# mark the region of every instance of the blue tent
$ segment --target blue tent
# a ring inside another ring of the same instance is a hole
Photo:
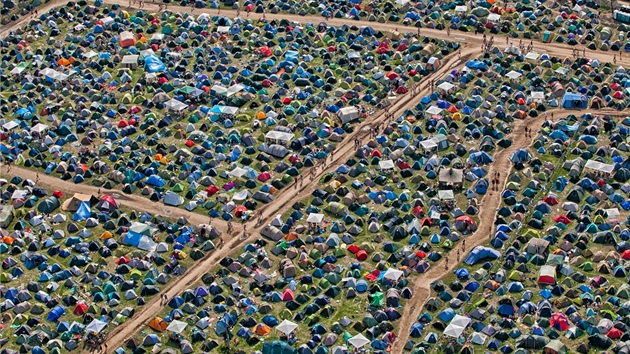
[[[73,219],[74,221],[78,221],[85,220],[89,218],[91,213],[90,207],[90,203],[85,201],[83,203],[82,201],[78,209],[73,215]]]
[[[563,96],[562,103],[562,107],[566,109],[572,109],[570,108],[579,109],[586,109],[588,104],[586,97],[582,95],[568,92]]]
[[[418,322],[417,322],[413,324],[410,331],[410,336],[414,338],[418,338],[421,336],[423,329],[424,328],[422,324]]]
[[[482,260],[489,258],[494,259],[498,259],[501,255],[499,251],[486,247],[478,246],[473,249],[465,259],[464,263],[468,265],[473,265]]]
[[[60,306],[55,306],[49,313],[47,317],[47,320],[50,322],[56,322],[65,312],[65,308],[64,308]]]
[[[160,187],[164,186],[166,182],[160,176],[156,175],[151,175],[147,180],[146,184],[151,186]]]

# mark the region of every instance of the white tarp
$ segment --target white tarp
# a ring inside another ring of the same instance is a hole
[[[283,142],[285,143],[290,141],[296,136],[292,133],[288,133],[280,131],[272,130],[267,133],[265,137],[267,139],[275,140],[276,144],[278,142]]]
[[[323,214],[315,213],[310,213],[307,219],[307,222],[310,223],[316,223],[318,224],[322,222],[324,218],[324,216]]]
[[[462,334],[465,329],[470,323],[471,319],[467,317],[459,315],[456,315],[449,324],[444,331],[444,335],[457,338]]]
[[[168,101],[165,104],[168,109],[177,111],[181,111],[187,108],[187,105],[184,103],[172,98]]]
[[[530,95],[532,99],[541,100],[545,99],[544,98],[544,92],[538,91],[532,91]]]
[[[467,12],[468,9],[466,5],[460,5],[455,7],[455,12],[465,12],[463,13]]]
[[[590,169],[610,174],[611,173],[612,173],[614,169],[614,165],[602,163],[594,160],[588,160],[585,165],[585,169]]]
[[[426,111],[426,113],[433,115],[437,115],[441,113],[442,111],[442,109],[434,105],[431,105]]]
[[[94,319],[86,328],[86,333],[94,332],[96,333],[100,333],[107,325],[108,324],[104,322],[97,319]]]
[[[394,167],[394,164],[392,160],[381,160],[383,161],[379,161],[379,167],[384,170],[391,169],[395,168]]]

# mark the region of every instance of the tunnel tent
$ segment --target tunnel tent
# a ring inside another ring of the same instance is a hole
[[[337,113],[338,116],[342,123],[343,124],[353,121],[359,118],[359,111],[356,107],[352,106],[353,107],[344,107],[340,109]]]

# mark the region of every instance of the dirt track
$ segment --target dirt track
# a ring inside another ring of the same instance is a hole
[[[429,284],[440,278],[447,272],[444,267],[445,260],[434,263],[427,273],[412,280],[413,297],[404,308],[403,318],[398,325],[399,338],[392,349],[392,353],[401,353],[409,334],[409,330],[430,294]],[[206,256],[180,278],[163,288],[162,293],[172,297],[178,294],[195,283],[223,257],[243,244],[259,237],[260,226],[250,231],[247,239],[242,240],[238,237],[227,239],[225,247]],[[387,120],[384,114],[380,113],[373,116],[365,122],[357,126],[355,132],[346,137],[338,146],[333,160],[324,167],[318,168],[315,178],[310,182],[306,177],[304,186],[294,190],[305,197],[318,187],[319,178],[325,173],[333,171],[355,152],[351,141],[356,137],[364,139],[370,133],[361,129]],[[537,127],[544,120],[541,116],[515,122],[513,132],[510,136],[513,140],[512,146],[495,154],[495,162],[488,167],[490,176],[496,171],[501,172],[501,185],[505,184],[511,168],[511,164],[508,159],[515,150],[529,146],[531,140],[524,137],[524,126]],[[156,297],[146,305],[124,324],[118,327],[107,340],[112,352],[128,338],[147,324],[162,308]],[[184,216],[192,223],[207,223],[207,217],[178,208],[167,207],[162,204],[150,202],[145,198],[135,195],[126,195],[119,191],[117,198],[122,204],[130,208],[175,217]],[[501,203],[500,192],[490,192],[481,200],[478,231],[467,237],[467,249],[485,243],[491,231],[497,209]],[[469,33],[455,32],[448,36],[446,32],[422,28],[420,34],[447,40],[462,41],[462,61],[481,52],[482,36]],[[91,194],[96,194],[97,187],[81,184],[77,185],[42,173],[40,177],[40,183],[70,194],[76,192]],[[301,198],[290,192],[293,186],[289,186],[278,198],[264,208],[263,217],[265,221],[290,209],[292,204]],[[370,26],[375,29],[385,31],[417,31],[412,27],[403,27],[396,24],[349,20],[345,19],[331,19],[326,23],[337,26],[344,24],[360,26]],[[562,57],[571,56],[573,47],[557,43],[546,43],[534,42],[534,51]],[[414,99],[408,94],[402,96],[395,102],[390,111],[397,115],[416,105],[421,95]],[[318,23],[323,21],[322,16],[305,16],[281,14],[266,14],[267,19],[288,19],[292,21]],[[452,64],[458,60],[452,55],[445,59],[441,70],[420,81],[423,85],[431,78],[436,78],[449,71]],[[587,56],[602,61],[612,62],[614,52],[587,51]],[[35,180],[35,172],[14,165],[10,172]],[[30,18],[25,18],[9,27],[0,31],[0,37],[17,27]],[[52,7],[61,4],[65,5],[66,1],[57,0],[42,7],[38,11],[46,11]],[[496,36],[496,45],[503,49],[506,45],[504,37]],[[222,231],[226,230],[225,223],[221,220],[216,220],[212,223]],[[203,13],[216,14],[217,10],[195,9],[195,14]],[[169,10],[189,12],[190,8],[169,6]],[[237,11],[221,10],[221,15],[235,16]],[[146,4],[145,10],[157,10],[157,4]],[[447,271],[452,271],[458,262],[449,262]],[[455,249],[449,253],[449,257],[455,259]],[[119,3],[113,0],[105,0],[105,3]],[[252,18],[260,17],[260,14],[251,14]],[[109,194],[114,191],[104,191]]]

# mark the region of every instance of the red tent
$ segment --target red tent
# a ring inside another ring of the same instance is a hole
[[[273,82],[272,81],[268,79],[264,79],[261,84],[264,87],[269,87],[273,86]]]
[[[414,254],[416,254],[416,256],[422,259],[426,257],[426,253],[423,251],[418,251]]]
[[[403,162],[399,163],[398,167],[401,169],[408,169],[412,167],[405,161],[401,161]]]
[[[129,258],[125,256],[122,256],[116,260],[115,263],[118,265],[124,264],[128,264],[130,261],[130,259]]]
[[[368,256],[367,252],[363,250],[359,250],[356,254],[356,256],[357,260],[361,261],[365,261],[368,257]]]
[[[612,339],[619,339],[624,334],[617,328],[613,328],[607,333],[607,337],[611,338]]]
[[[191,147],[194,145],[194,142],[190,140],[187,140],[185,144],[186,146]]]
[[[378,278],[380,274],[380,272],[379,270],[375,270],[366,276],[366,278],[367,280],[372,281],[376,281]]]
[[[257,179],[263,182],[264,182],[270,179],[271,177],[270,173],[267,171],[265,171],[258,175]]]
[[[283,100],[283,104],[288,105],[292,102],[292,99],[289,97],[285,97]]]
[[[118,126],[119,128],[123,128],[128,126],[128,123],[124,120],[122,120],[118,122]]]
[[[354,254],[356,254],[359,250],[359,248],[355,245],[353,244],[348,247],[348,251]]]
[[[254,8],[253,4],[249,4],[245,7],[245,11],[248,12],[250,12],[254,10]]]
[[[103,195],[100,199],[101,201],[105,201],[109,203],[110,205],[114,205],[117,209],[118,208],[118,204],[112,196],[108,195]]]
[[[79,302],[75,307],[74,311],[73,311],[75,315],[80,316],[81,316],[86,313],[87,309],[87,304],[86,306],[85,302]]]
[[[559,203],[557,199],[555,197],[551,196],[548,196],[544,198],[543,201],[552,206],[555,205],[557,205]]]
[[[263,56],[268,57],[272,55],[272,52],[268,46],[264,46],[258,49],[258,50]]]
[[[571,222],[571,221],[567,216],[563,215],[559,215],[554,218],[555,223],[556,222],[560,222],[566,225],[570,224]]]
[[[382,157],[382,153],[381,152],[377,150],[374,150],[371,152],[371,156],[374,157]]]
[[[53,193],[53,196],[57,198],[61,198],[63,195],[63,193],[61,191],[57,190],[56,189]]]
[[[295,296],[292,290],[290,289],[285,289],[282,294],[282,301],[291,301],[295,299]]]
[[[617,99],[623,99],[624,97],[623,93],[620,91],[616,91],[613,95],[614,98]]]
[[[551,326],[556,329],[561,331],[565,331],[569,329],[571,327],[570,326],[565,315],[561,313],[554,313],[550,321]]]
[[[206,190],[206,191],[209,197],[215,194],[219,191],[219,188],[215,185],[210,185]]]
[[[405,43],[401,43],[396,49],[398,50],[396,51],[403,51],[407,49],[408,47],[409,46]]]
[[[409,71],[409,75],[412,76],[414,76],[418,74],[418,72],[414,69],[413,69]]]
[[[407,88],[403,86],[399,86],[396,90],[396,93],[401,94],[407,93],[408,92]]]
[[[422,219],[421,224],[423,226],[429,226],[429,228],[432,224],[432,222],[430,218],[425,217],[425,218]]]
[[[328,49],[329,52],[334,52],[336,51],[336,47],[334,46],[329,46]]]
[[[424,212],[422,207],[418,205],[419,206],[414,207],[413,209],[413,213],[416,217],[420,215],[424,215]]]
[[[398,76],[399,75],[394,72],[389,72],[387,75],[387,77],[391,80],[392,80],[398,77]]]
[[[626,260],[630,259],[630,249],[627,249],[629,250],[625,250],[621,255],[621,258]]]

